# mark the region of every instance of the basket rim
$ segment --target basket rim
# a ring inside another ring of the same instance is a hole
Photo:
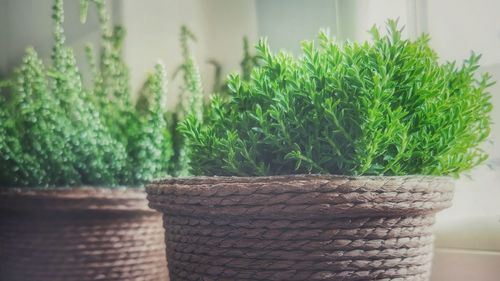
[[[146,193],[144,188],[129,188],[123,187],[111,188],[107,188],[87,186],[80,187],[60,188],[61,187],[51,188],[0,188],[0,209],[5,209],[21,211],[22,210],[31,210],[62,211],[66,210],[83,211],[87,210],[110,211],[151,211],[147,205]]]
[[[279,181],[284,182],[302,180],[344,180],[355,181],[378,180],[413,180],[448,181],[452,181],[455,179],[450,176],[413,175],[393,176],[355,176],[347,175],[325,174],[291,174],[289,175],[257,176],[196,176],[174,177],[167,177],[156,179],[146,185],[146,191],[153,184],[171,184],[194,185],[202,183],[206,184],[217,183],[228,183],[232,184],[247,183],[254,183],[274,181]]]
[[[229,217],[242,215],[257,218],[285,218],[294,217],[298,219],[318,217],[343,217],[380,216],[400,214],[423,214],[434,213],[450,206],[454,188],[454,181],[449,177],[421,176],[363,176],[359,177],[328,175],[295,175],[289,176],[254,177],[203,177],[169,178],[155,181],[146,186],[150,207],[166,214],[188,216],[212,216]]]

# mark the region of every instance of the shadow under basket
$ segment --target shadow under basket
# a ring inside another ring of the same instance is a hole
[[[147,186],[149,206],[163,213],[171,281],[190,280],[349,280],[428,280],[432,258],[433,246],[432,228],[436,212],[450,206],[453,193],[453,180],[445,177],[358,177],[299,175],[295,176],[252,177],[199,177],[159,180]]]
[[[70,189],[8,189],[0,190],[0,280],[11,281],[44,281],[131,280],[148,280],[153,281],[168,280],[163,229],[160,214],[148,208],[144,190],[126,189],[85,188]]]

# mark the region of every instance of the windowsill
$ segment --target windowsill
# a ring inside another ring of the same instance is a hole
[[[496,216],[482,216],[466,218],[454,221],[455,220],[441,221],[436,225],[436,248],[461,249],[487,251],[496,252],[500,254],[500,215]]]
[[[455,193],[452,207],[443,211],[438,214],[435,229],[437,248],[461,249],[500,252],[500,175],[499,168],[495,164],[493,168],[483,165],[470,173],[469,177],[463,177],[457,181]]]
[[[446,249],[436,249],[432,270],[431,281],[498,281],[498,276],[500,276],[500,253],[481,251]]]

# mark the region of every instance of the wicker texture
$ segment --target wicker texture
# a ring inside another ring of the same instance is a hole
[[[13,281],[46,281],[129,280],[160,281],[168,280],[168,273],[166,269],[164,234],[161,221],[161,214],[148,209],[144,191],[138,190],[81,188],[75,189],[33,190],[9,189],[0,191],[0,280]]]
[[[172,281],[189,280],[402,280],[428,281],[432,257],[434,213],[451,205],[454,184],[451,179],[443,177],[351,177],[300,175],[246,178],[230,177],[203,177],[160,180],[147,186],[150,207],[163,212],[170,274]]]

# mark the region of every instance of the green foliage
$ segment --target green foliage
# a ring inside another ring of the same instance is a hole
[[[92,51],[88,48],[93,76],[92,86],[87,89],[83,87],[80,72],[71,49],[64,45],[65,38],[63,30],[63,0],[56,0],[53,10],[55,40],[52,55],[52,65],[46,69],[34,50],[29,48],[26,55],[8,86],[10,92],[8,96],[0,96],[0,186],[30,186],[35,187],[89,185],[109,186],[122,185],[138,185],[155,177],[163,175],[170,157],[170,140],[159,101],[165,93],[164,70],[159,65],[149,79],[148,88],[153,98],[151,104],[141,110],[136,110],[130,101],[128,70],[121,56],[122,29],[111,30],[108,26],[109,21],[103,0],[94,0],[81,1],[84,19],[90,1],[97,5],[101,21],[102,41],[101,59],[99,64],[94,62]]]
[[[388,21],[388,35],[381,36],[377,28],[372,28],[373,42],[337,44],[324,33],[319,33],[319,46],[309,41],[302,43],[303,55],[298,58],[284,52],[273,54],[264,40],[256,46],[263,65],[253,69],[250,80],[245,81],[238,75],[231,75],[229,83],[231,94],[230,100],[215,97],[206,111],[203,125],[192,115],[180,126],[187,140],[194,175],[228,175],[251,176],[286,174],[321,173],[352,175],[456,175],[473,167],[485,160],[486,156],[478,146],[489,136],[491,103],[487,89],[491,84],[489,74],[476,78],[479,56],[474,54],[460,66],[450,63],[440,64],[428,43],[427,35],[413,41],[403,39],[395,21]]]
[[[163,112],[161,108],[161,101],[166,92],[166,85],[164,78],[166,75],[164,68],[161,64],[157,64],[155,68],[155,72],[149,75],[145,90],[152,99],[149,102],[149,106],[136,111],[142,114],[136,116],[129,124],[129,131],[127,132],[129,141],[129,157],[128,170],[132,172],[133,182],[144,182],[160,176],[164,176],[169,166],[169,160],[172,155],[172,151],[170,134],[166,125]]]
[[[99,185],[114,185],[118,183],[115,177],[124,167],[123,163],[126,158],[125,149],[109,134],[109,129],[99,117],[100,111],[91,104],[89,92],[84,89],[81,80],[81,74],[76,64],[72,49],[65,46],[65,38],[63,30],[63,1],[57,0],[54,9],[54,33],[55,41],[52,54],[53,65],[52,69],[53,75],[51,93],[59,102],[59,106],[68,117],[71,127],[68,141],[75,156],[75,165],[83,181]],[[67,184],[74,184],[71,178]],[[43,158],[39,162],[43,164]]]
[[[170,174],[177,176],[185,176],[189,175],[189,160],[183,137],[178,130],[178,123],[184,119],[187,114],[191,114],[200,120],[202,119],[203,109],[203,91],[200,74],[190,48],[189,43],[196,40],[196,36],[185,26],[181,26],[180,39],[183,62],[179,68],[174,73],[174,78],[181,72],[183,81],[180,91],[179,102],[175,112],[165,117],[172,123],[171,132],[174,152],[171,163],[170,170]]]
[[[181,115],[185,115],[189,113],[194,114],[200,119],[202,118],[203,98],[203,91],[200,74],[189,46],[190,41],[196,41],[196,38],[192,32],[185,26],[181,26],[180,39],[183,62],[174,74],[174,79],[179,71],[182,75],[183,83],[181,87],[181,93],[177,110]]]
[[[54,185],[62,183],[68,178],[75,182],[81,180],[77,167],[66,165],[76,160],[76,156],[72,150],[70,141],[74,141],[75,136],[71,121],[64,113],[64,109],[59,107],[59,102],[54,96],[50,94],[46,71],[41,61],[34,50],[30,48],[25,56],[21,65],[15,72],[15,79],[11,89],[12,93],[8,101],[3,97],[1,101],[0,120],[0,153],[2,157],[0,164],[0,182],[5,183],[13,182],[22,185],[42,185],[47,184]],[[61,153],[68,150],[70,153]]]

